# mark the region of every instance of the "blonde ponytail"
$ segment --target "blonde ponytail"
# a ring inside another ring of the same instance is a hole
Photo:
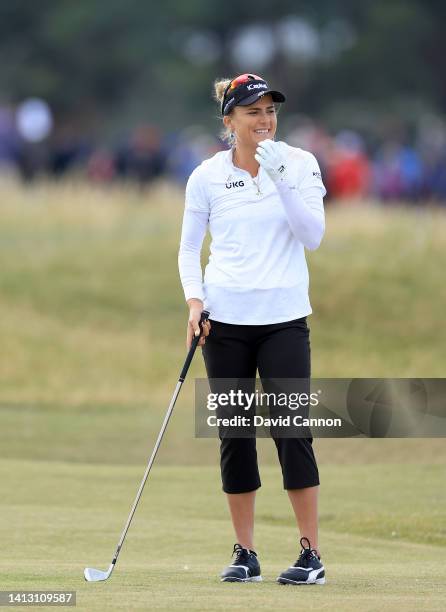
[[[216,101],[220,103],[220,105],[222,104],[225,91],[231,81],[230,79],[220,79],[222,80],[217,79],[214,83],[214,97]]]
[[[217,79],[214,83],[214,98],[219,104],[220,110],[223,100],[225,91],[232,79]],[[220,135],[221,139],[231,145],[234,143],[234,136],[230,129],[225,126],[224,125]]]

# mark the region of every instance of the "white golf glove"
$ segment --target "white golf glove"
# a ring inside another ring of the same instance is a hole
[[[276,183],[285,179],[287,168],[287,161],[281,150],[280,144],[270,139],[265,140],[260,142],[256,150],[255,159],[266,171],[272,180]]]

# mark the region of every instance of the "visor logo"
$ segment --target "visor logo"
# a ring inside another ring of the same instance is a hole
[[[258,89],[267,89],[267,87],[266,83],[259,83],[257,84],[251,84],[247,85],[247,89],[249,90]]]

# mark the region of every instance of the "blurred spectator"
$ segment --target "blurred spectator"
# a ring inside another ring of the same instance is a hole
[[[105,149],[100,149],[93,152],[88,161],[87,166],[87,177],[94,182],[101,183],[110,183],[116,174],[116,163],[113,155]]]
[[[189,126],[178,135],[176,139],[171,142],[170,153],[168,161],[168,168],[170,173],[180,184],[184,184],[196,166],[200,164],[202,160],[211,156],[224,147],[223,143],[219,142],[213,137],[203,131],[201,127],[195,126]]]
[[[46,101],[39,98],[28,98],[19,104],[15,113],[15,123],[20,139],[20,146],[18,151],[17,162],[18,168],[24,181],[30,181],[40,174],[46,171],[48,167],[50,154],[48,139],[53,129],[53,118],[51,110]]]
[[[422,195],[423,181],[423,162],[418,152],[412,147],[408,146],[404,146],[399,149],[398,158],[399,168],[401,180],[401,198],[416,202],[419,200]]]
[[[389,200],[396,199],[402,194],[402,184],[398,160],[398,146],[392,142],[384,144],[379,150],[374,161],[374,189],[377,196],[384,201]]]
[[[6,106],[0,106],[0,170],[10,169],[16,167],[20,148],[20,138],[15,123],[14,113],[12,109]]]
[[[445,149],[435,158],[431,160],[431,165],[428,165],[426,175],[426,193],[435,200],[439,201],[446,205],[446,146]]]
[[[88,161],[90,156],[94,150],[92,146],[85,141],[79,139],[75,136],[70,137],[65,134],[59,137],[53,142],[50,159],[49,172],[56,177],[62,177],[67,173],[75,170],[79,171],[87,164],[88,169]]]
[[[395,143],[386,143],[380,150],[375,158],[374,167],[374,173],[375,191],[376,195],[383,200],[399,200],[418,201],[421,197],[423,193],[423,163],[420,155],[414,148],[407,146],[401,146]]]
[[[136,128],[131,137],[129,143],[120,149],[116,156],[116,172],[118,177],[130,178],[135,180],[141,184],[147,183],[161,176],[165,170],[165,155],[161,143],[161,136],[158,129],[154,126],[147,125],[143,125]]]
[[[331,198],[354,199],[355,201],[364,197],[368,194],[371,172],[370,163],[365,154],[363,142],[359,134],[352,131],[343,131],[336,136],[332,153],[329,159],[326,178],[326,183],[328,192]]]

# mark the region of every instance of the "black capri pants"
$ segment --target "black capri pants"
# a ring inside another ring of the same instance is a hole
[[[255,379],[257,370],[262,381],[269,378],[310,378],[311,369],[309,331],[305,317],[282,323],[263,325],[239,325],[223,323],[211,320],[212,328],[203,348],[203,353],[208,379],[234,378]],[[255,437],[221,437],[220,461],[223,490],[227,493],[242,493],[257,490],[261,485],[258,467]],[[319,474],[312,446],[312,437],[276,437],[272,434],[276,446],[283,477],[283,485],[285,489],[297,489],[319,485]]]

